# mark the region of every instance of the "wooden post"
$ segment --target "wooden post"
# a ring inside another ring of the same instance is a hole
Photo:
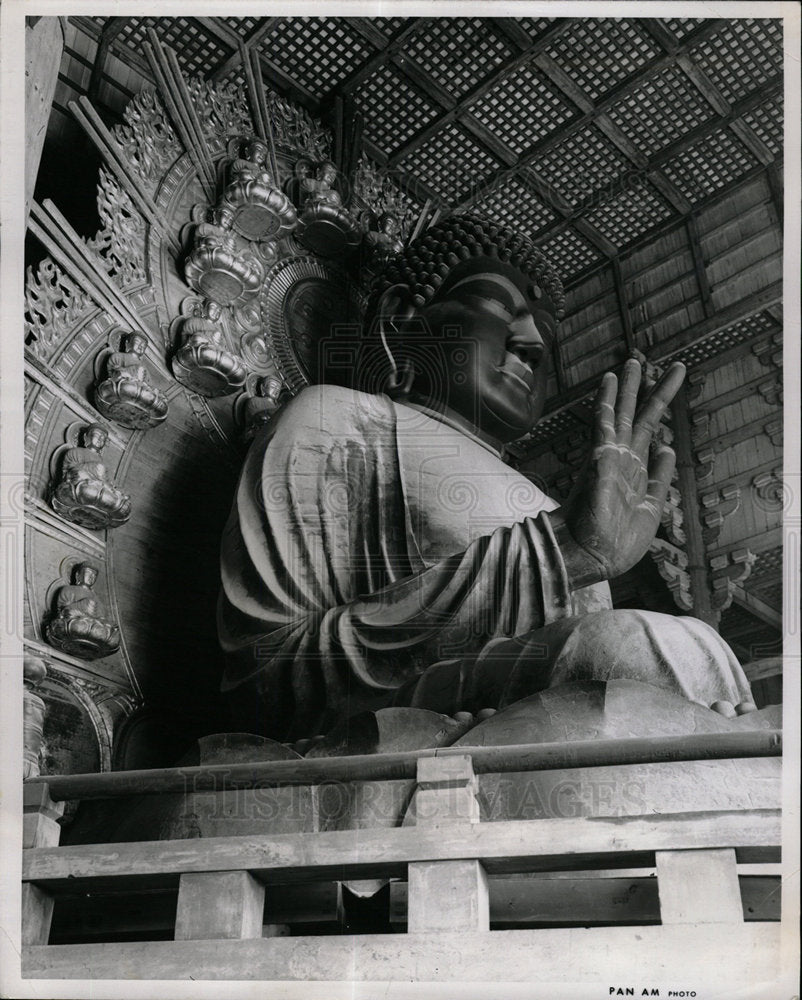
[[[205,940],[261,938],[262,933],[265,887],[246,871],[189,873],[180,875],[175,932],[175,940]]]
[[[479,860],[417,862],[408,864],[408,932],[413,933],[427,933],[439,931],[487,931],[489,927],[489,898],[486,874]],[[442,826],[467,825],[479,822],[479,807],[476,795],[478,784],[469,755],[421,758],[418,762],[418,786],[413,803],[414,821],[417,826]]]
[[[25,220],[27,225],[28,212],[32,201],[55,90],[64,42],[64,34],[61,20],[56,17],[40,17],[26,27],[26,58],[25,103],[26,136],[25,153]]]
[[[65,802],[54,802],[50,797],[48,783],[37,781],[23,784],[23,848],[53,847],[58,845],[60,837],[60,826],[58,822],[65,809]]]
[[[48,944],[54,904],[53,896],[32,883],[23,883],[21,897],[21,941],[24,946],[32,945],[44,945]]]
[[[656,851],[656,867],[662,924],[717,923],[743,923],[743,911],[734,848],[721,849],[668,851]]]
[[[699,514],[699,503],[690,427],[690,406],[685,386],[681,386],[671,405],[678,484],[682,500],[686,541],[685,549],[687,556],[694,616],[717,630],[719,615],[713,608],[710,583],[708,577],[707,554]]]

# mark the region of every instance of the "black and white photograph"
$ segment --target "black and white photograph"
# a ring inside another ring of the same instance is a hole
[[[0,997],[588,1000],[630,996],[714,1000],[798,1000],[800,604],[800,6],[788,3],[275,2],[8,0],[2,4],[2,375],[0,379],[0,677],[3,709]]]

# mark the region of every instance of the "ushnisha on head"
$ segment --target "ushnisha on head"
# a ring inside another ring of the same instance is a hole
[[[529,239],[509,228],[469,216],[456,216],[428,230],[385,267],[376,280],[367,313],[367,328],[380,336],[392,369],[385,391],[405,401],[439,411],[498,447],[530,432],[539,418],[545,401],[547,365],[558,322],[565,309],[562,282],[542,252]]]

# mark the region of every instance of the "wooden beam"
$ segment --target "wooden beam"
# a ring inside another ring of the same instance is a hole
[[[709,578],[708,558],[702,532],[695,461],[689,416],[689,405],[686,389],[681,386],[671,405],[672,427],[674,434],[673,446],[676,456],[676,475],[684,516],[683,523],[686,539],[684,550],[688,559],[687,571],[689,575],[694,616],[716,629],[719,617],[712,604],[712,591]]]
[[[99,88],[103,77],[106,58],[113,42],[122,30],[128,19],[124,17],[115,17],[109,19],[104,26],[99,37],[87,92],[88,97],[93,103],[97,100]]]
[[[255,835],[30,849],[23,854],[22,880],[50,892],[76,893],[91,891],[94,882],[182,875],[187,873],[249,871],[265,884],[404,876],[410,863],[441,861],[481,860],[488,873],[631,867],[652,863],[656,851],[729,847],[737,850],[739,861],[778,861],[781,841],[781,809],[739,809],[640,816],[610,816],[601,824],[596,817],[498,821],[486,823],[445,823],[431,827],[405,827],[272,835]]]
[[[744,589],[742,585],[736,583],[733,587],[733,599],[735,603],[749,611],[766,624],[782,632],[783,626],[783,617],[781,613],[764,601]]]
[[[771,677],[782,676],[784,665],[784,657],[780,656],[769,657],[753,661],[743,664],[743,670],[750,682],[761,680]]]
[[[778,222],[781,228],[784,226],[784,196],[782,176],[780,169],[776,163],[767,167],[766,174],[768,181],[772,200],[777,216]]]
[[[732,105],[704,70],[694,62],[690,54],[685,54],[678,61],[678,65],[708,103],[718,114],[728,116],[732,114]],[[774,154],[747,123],[741,120],[733,120],[730,125],[731,130],[762,164],[768,164],[774,161]]]
[[[613,279],[627,351],[631,354],[637,347],[625,288],[623,280],[620,261],[618,256],[614,256],[611,262]]]
[[[716,310],[713,303],[711,286],[708,278],[695,214],[689,213],[686,222],[689,244],[693,260],[696,279],[700,292],[703,307],[706,317],[714,316]]]
[[[175,928],[175,940],[245,939],[261,937],[265,902],[265,887],[246,871],[188,873],[180,875]]]
[[[195,941],[168,941],[28,947],[22,955],[22,976],[34,979],[142,980],[143,970],[154,979],[187,980],[189,972],[198,980],[220,980],[361,982],[476,983],[476,988],[461,988],[460,995],[474,995],[489,982],[523,984],[514,990],[516,996],[549,995],[550,985],[565,982],[567,961],[575,996],[599,996],[599,969],[604,969],[605,983],[630,983],[635,956],[640,981],[708,984],[711,980],[711,956],[715,956],[714,985],[720,996],[736,995],[746,982],[777,982],[781,959],[781,925],[767,922],[735,926],[722,924],[510,930],[503,933],[377,934],[319,937],[299,936],[225,942],[219,945]],[[797,984],[792,970],[785,989],[789,998]]]
[[[366,80],[397,55],[404,47],[410,38],[426,29],[434,18],[414,18],[394,37],[382,47],[361,66],[356,69],[337,87],[336,92],[343,95],[353,93]]]
[[[217,791],[221,788],[282,787],[314,785],[336,781],[372,780],[376,781],[416,777],[421,758],[459,758],[467,752],[465,747],[458,746],[370,755],[186,767],[76,775],[51,775],[31,782],[47,781],[53,800],[106,798],[149,793]],[[779,750],[774,734],[730,733],[710,733],[685,736],[648,737],[469,748],[475,773],[501,773],[707,759],[728,759],[745,756],[775,755]]]

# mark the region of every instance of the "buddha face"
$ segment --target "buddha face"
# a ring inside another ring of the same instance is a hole
[[[79,564],[75,569],[74,574],[75,584],[92,588],[97,579],[97,570],[92,566],[88,564]]]
[[[326,161],[319,166],[317,173],[318,180],[329,185],[333,185],[336,179],[337,170],[333,163]]]
[[[544,405],[549,350],[554,337],[556,321],[545,307],[539,307],[532,284],[524,277],[495,264],[489,257],[471,274],[455,281],[447,281],[432,301],[420,311],[437,342],[449,344],[449,335],[458,337],[458,348],[451,350],[447,385],[441,387],[439,400],[481,434],[501,444],[510,442],[530,431],[538,421]]]
[[[144,353],[146,349],[147,343],[144,337],[139,334],[130,334],[126,341],[127,347],[129,352],[141,357]]]
[[[267,154],[267,146],[263,143],[259,141],[254,141],[249,145],[247,154],[253,162],[259,164],[263,163]]]
[[[380,231],[389,236],[393,236],[397,235],[399,228],[398,222],[394,216],[390,214],[383,214],[379,220],[379,227]]]
[[[98,425],[91,425],[84,433],[84,442],[85,446],[97,451],[101,451],[104,447],[107,441],[107,435],[105,429]]]

